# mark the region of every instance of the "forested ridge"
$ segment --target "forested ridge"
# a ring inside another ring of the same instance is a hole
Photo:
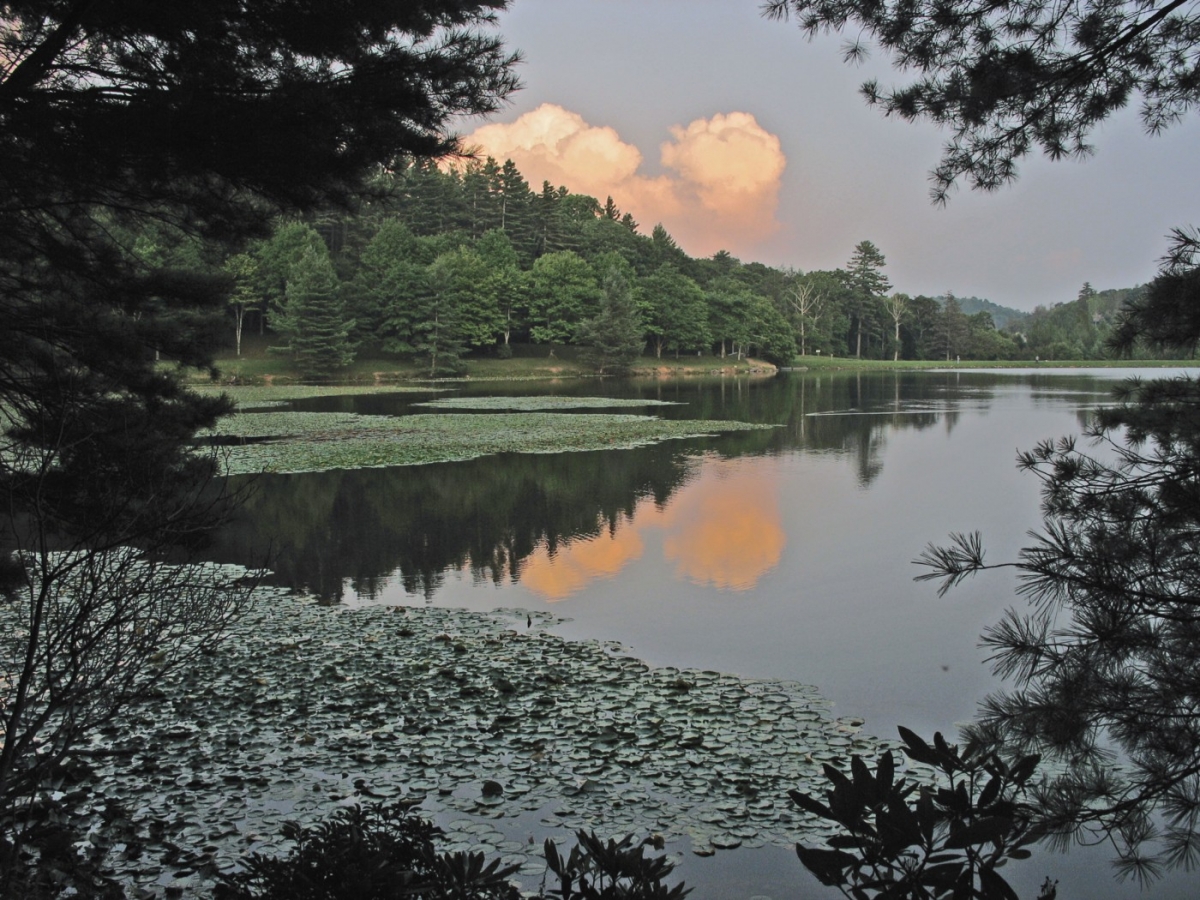
[[[1082,359],[1103,357],[1105,339],[1121,303],[1139,289],[1097,292],[1085,284],[1076,299],[1028,314],[976,298],[910,296],[890,289],[884,254],[869,241],[860,242],[843,268],[805,272],[742,261],[723,251],[704,259],[685,253],[661,224],[646,231],[610,197],[603,201],[543,182],[540,191],[531,187],[513,163],[486,158],[452,166],[418,161],[376,177],[372,194],[353,211],[337,210],[277,222],[272,235],[235,254],[160,230],[135,236],[135,248],[156,265],[220,270],[234,282],[229,302],[235,353],[240,354],[243,329],[275,335],[274,345],[308,375],[332,375],[359,354],[418,360],[432,374],[457,374],[465,354],[511,355],[513,345],[544,345],[546,355],[570,346],[602,372],[627,370],[639,356],[752,355],[784,366],[805,355],[906,359]]]

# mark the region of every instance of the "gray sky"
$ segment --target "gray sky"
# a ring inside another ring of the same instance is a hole
[[[500,22],[506,41],[526,57],[520,71],[525,87],[491,122],[509,129],[479,132],[481,146],[511,155],[537,188],[543,177],[601,198],[610,192],[619,206],[634,213],[645,233],[660,219],[690,254],[706,255],[723,246],[743,259],[810,270],[844,265],[859,240],[870,239],[885,253],[894,287],[909,293],[975,295],[1021,309],[1073,299],[1085,280],[1098,289],[1130,286],[1152,278],[1170,228],[1199,220],[1200,170],[1196,155],[1200,126],[1195,115],[1158,138],[1145,135],[1133,111],[1127,111],[1094,133],[1095,155],[1081,162],[1026,158],[1016,186],[986,195],[960,189],[945,208],[933,208],[928,198],[928,172],[938,161],[944,136],[934,127],[887,119],[864,104],[857,87],[871,75],[888,84],[898,79],[880,55],[858,67],[840,62],[840,35],[809,42],[794,24],[764,21],[754,0],[516,0]]]

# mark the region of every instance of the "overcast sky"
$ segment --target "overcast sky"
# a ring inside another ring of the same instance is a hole
[[[1159,137],[1147,137],[1132,110],[1109,122],[1092,137],[1098,153],[1082,162],[1027,157],[1016,185],[988,195],[960,189],[943,209],[930,205],[927,173],[937,163],[944,137],[935,127],[887,119],[864,104],[857,87],[871,75],[888,84],[898,79],[879,54],[860,67],[841,62],[839,35],[809,43],[794,24],[763,20],[755,0],[516,0],[500,22],[505,41],[525,55],[520,71],[525,86],[506,111],[463,129],[469,140],[498,156],[511,156],[537,189],[544,179],[596,197],[611,195],[622,210],[632,212],[646,234],[660,220],[690,254],[700,256],[725,247],[741,259],[808,270],[844,266],[859,240],[872,240],[887,257],[887,273],[897,290],[934,295],[948,290],[1022,309],[1073,299],[1086,280],[1098,289],[1130,286],[1152,278],[1170,228],[1200,222],[1200,122],[1195,116]]]

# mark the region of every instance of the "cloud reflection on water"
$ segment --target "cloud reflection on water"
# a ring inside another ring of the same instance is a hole
[[[701,469],[698,477],[678,490],[662,508],[649,499],[639,502],[631,519],[594,537],[557,544],[553,553],[545,542],[538,546],[522,567],[521,583],[547,601],[559,601],[574,595],[598,579],[612,577],[644,555],[648,532],[662,531],[662,555],[673,566],[676,579],[737,593],[754,588],[763,575],[778,566],[787,540],[780,511],[778,473],[768,459],[717,460]]]

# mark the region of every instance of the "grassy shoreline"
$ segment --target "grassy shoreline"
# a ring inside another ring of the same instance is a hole
[[[1200,367],[1200,360],[1131,360],[1119,359],[1042,361],[1024,360],[963,360],[959,362],[949,362],[942,360],[902,360],[858,359],[851,357],[806,356],[797,358],[789,368],[791,371],[836,370],[879,370],[982,369],[1045,369],[1082,368],[1175,368]]]
[[[386,358],[366,358],[357,360],[343,372],[327,380],[328,383],[356,383],[374,385],[403,383],[472,380],[550,380],[600,377],[593,370],[570,358],[542,356],[538,357],[488,358],[469,358],[465,360],[467,374],[461,378],[432,377],[424,366]],[[655,358],[645,356],[630,373],[635,376],[668,378],[683,377],[772,375],[778,370],[774,365],[760,360],[708,357]],[[281,385],[313,382],[291,366],[290,361],[283,357],[247,354],[242,357],[219,358],[215,361],[220,383]],[[188,380],[198,382],[211,382],[207,372],[195,371]]]
[[[509,359],[486,357],[464,359],[467,374],[461,378],[432,378],[423,365],[393,357],[369,356],[360,359],[326,383],[348,383],[370,385],[471,380],[554,380],[598,377],[595,372],[575,359],[573,348],[521,347],[521,352]],[[1039,368],[1102,368],[1199,367],[1198,360],[1076,360],[1054,361],[1009,360],[967,360],[951,363],[941,360],[902,360],[856,359],[852,357],[798,356],[787,369],[795,371]],[[637,377],[674,378],[771,375],[779,370],[773,365],[760,360],[699,356],[663,357],[643,356],[630,374]],[[269,352],[265,337],[246,341],[242,357],[226,355],[216,360],[220,383],[255,384],[297,384],[312,381],[293,368],[288,357]],[[209,383],[208,373],[196,371],[190,380]]]

